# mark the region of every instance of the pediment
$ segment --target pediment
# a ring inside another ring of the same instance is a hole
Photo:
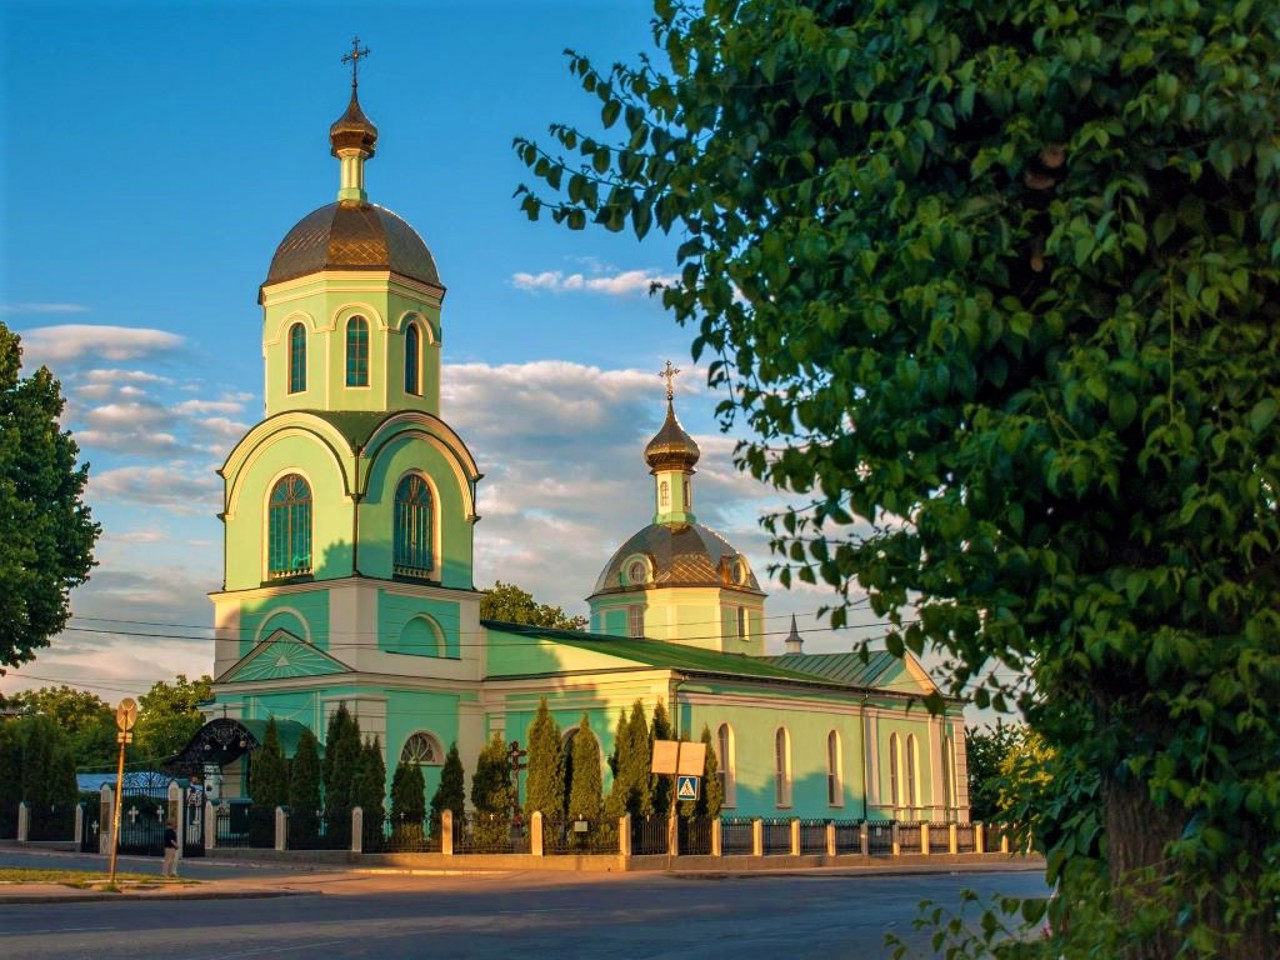
[[[280,628],[257,645],[244,657],[225,672],[216,682],[225,683],[286,679],[330,675],[349,672],[349,668],[340,661]]]

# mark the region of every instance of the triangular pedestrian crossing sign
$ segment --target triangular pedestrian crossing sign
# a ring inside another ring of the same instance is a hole
[[[677,799],[683,801],[697,801],[699,793],[699,782],[700,778],[693,776],[679,776],[677,786]]]

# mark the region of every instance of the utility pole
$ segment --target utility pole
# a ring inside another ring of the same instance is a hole
[[[117,740],[120,746],[119,751],[111,841],[111,848],[108,885],[114,887],[116,878],[122,798],[122,787],[126,747],[133,739],[132,730],[136,722],[138,711],[136,702],[131,698],[124,698],[117,707],[116,720],[118,729]]]

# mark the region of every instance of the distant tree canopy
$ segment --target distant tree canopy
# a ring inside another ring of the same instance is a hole
[[[95,694],[65,685],[15,692],[7,696],[0,695],[0,707],[28,714],[39,714],[49,717],[69,739],[76,768],[82,770],[106,769],[113,764],[116,756],[116,726],[113,708]]]
[[[45,366],[22,379],[20,338],[0,321],[0,670],[30,661],[63,628],[70,614],[69,590],[87,580],[94,562],[92,552],[100,530],[82,499],[89,465],[77,465],[78,449],[69,432],[60,429],[59,421],[64,405],[59,383]]]
[[[782,560],[779,577],[829,584],[836,627],[856,594],[891,623],[889,650],[942,653],[952,690],[1003,712],[1018,708],[1069,770],[1098,772],[1101,792],[1060,796],[1081,815],[1048,849],[1051,879],[1107,876],[1109,923],[1073,923],[1078,935],[1115,936],[1110,956],[1163,957],[1187,950],[1247,958],[1274,954],[1280,865],[1280,714],[1280,195],[1280,5],[1246,0],[1121,4],[1100,0],[981,0],[863,3],[840,0],[656,0],[653,38],[663,60],[601,70],[574,54],[569,69],[600,106],[603,131],[553,126],[549,147],[520,138],[515,149],[550,195],[519,189],[523,211],[569,225],[676,233],[680,276],[662,290],[663,305],[694,330],[694,357],[707,356],[725,422],[742,416],[755,436],[739,450],[740,466],[803,500],[768,523]],[[1058,786],[1070,792],[1088,781],[1068,776]],[[1071,909],[1098,909],[1085,892]]]
[[[569,616],[559,607],[538,603],[533,596],[516,585],[497,581],[493,587],[485,591],[481,601],[480,615],[482,619],[568,630],[583,630],[588,624],[587,618],[580,616]]]
[[[173,682],[159,681],[153,684],[149,691],[138,698],[139,710],[135,733],[138,754],[149,762],[158,763],[178,753],[200,729],[205,720],[197,705],[212,698],[211,688],[212,679],[208,674],[192,681],[180,673]]]

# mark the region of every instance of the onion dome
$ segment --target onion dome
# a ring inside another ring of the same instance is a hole
[[[662,426],[646,447],[644,453],[645,459],[652,471],[675,469],[691,470],[700,458],[700,450],[695,442],[682,427],[675,415],[672,401],[669,397],[666,418]]]
[[[760,585],[746,560],[729,542],[712,530],[698,523],[677,524],[655,523],[642,529],[626,541],[613,555],[602,571],[595,585],[592,595],[669,587],[719,587],[760,594]]]
[[[378,134],[377,128],[364,114],[358,101],[356,86],[353,82],[351,98],[345,113],[331,125],[330,132],[331,150],[333,157],[339,157],[341,150],[360,150],[368,157],[373,157]]]
[[[319,208],[299,221],[288,233],[275,252],[264,286],[329,269],[388,271],[431,285],[442,286],[434,258],[423,240],[408,223],[386,208],[366,202],[343,200]]]

